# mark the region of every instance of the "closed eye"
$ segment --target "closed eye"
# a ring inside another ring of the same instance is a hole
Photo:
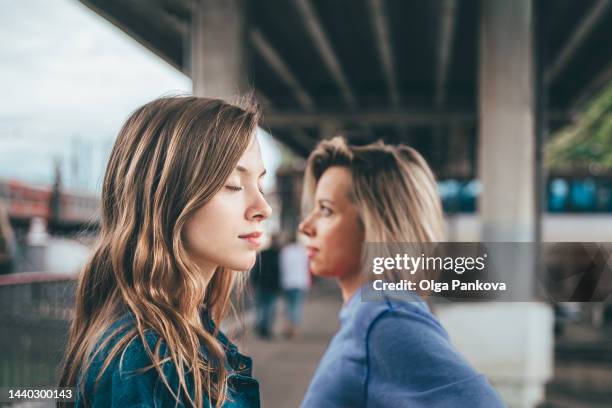
[[[227,186],[226,187],[226,188],[232,191],[241,191],[245,188],[241,186],[233,186],[229,185]]]
[[[319,205],[319,212],[323,214],[324,216],[328,216],[332,214],[332,210],[330,208],[323,205]]]

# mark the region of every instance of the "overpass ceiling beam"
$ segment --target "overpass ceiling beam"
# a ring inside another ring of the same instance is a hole
[[[393,51],[392,39],[390,34],[387,11],[383,0],[368,0],[368,4],[372,21],[378,53],[381,61],[386,82],[389,96],[392,106],[397,107],[400,103],[400,96],[398,88]]]
[[[186,36],[189,31],[188,23],[182,20],[178,17],[172,14],[170,14],[156,7],[151,7],[151,4],[145,0],[132,0],[135,10],[138,10],[138,13],[148,16],[150,20],[155,21],[158,29],[169,27],[182,36]]]
[[[604,88],[608,84],[612,81],[612,61],[601,73],[583,88],[584,89],[575,99],[571,104],[569,111],[572,116],[576,116],[593,95]]]
[[[173,9],[180,8],[182,12],[191,13],[196,10],[197,0],[153,0],[161,3],[162,7],[169,9]]]
[[[302,146],[305,151],[309,152],[313,150],[317,141],[310,137],[304,129],[300,127],[295,127],[291,129],[291,137],[301,148]]]
[[[587,38],[589,33],[593,30],[612,2],[609,0],[598,0],[579,22],[567,41],[550,66],[545,72],[544,80],[547,85],[551,84],[565,68],[575,53],[581,46]]]
[[[357,100],[349,84],[346,76],[326,34],[319,19],[314,10],[309,0],[294,0],[296,6],[299,11],[307,30],[307,31],[314,43],[315,47],[321,56],[324,63],[330,72],[340,89],[343,98],[346,104],[352,109],[357,108]]]
[[[439,108],[443,106],[446,100],[446,85],[454,40],[455,29],[457,14],[457,4],[456,0],[443,0],[442,5],[440,24],[437,60],[436,85],[435,92],[435,105]]]
[[[279,129],[271,129],[270,134],[278,141],[279,141],[292,150],[301,157],[307,157],[310,153],[316,141],[309,137],[307,133],[301,128],[293,126],[288,126],[290,127]]]
[[[433,112],[405,110],[394,110],[392,111],[354,111],[332,112],[311,112],[313,113],[290,111],[270,111],[265,114],[264,121],[270,128],[288,128],[296,126],[311,127],[319,126],[322,122],[333,121],[340,123],[352,123],[363,126],[408,125],[436,125],[441,123],[450,124],[468,124],[472,125],[477,121],[475,112],[457,111]]]
[[[314,101],[295,76],[291,70],[278,53],[265,38],[259,29],[255,29],[250,32],[250,40],[259,53],[276,73],[289,87],[293,93],[301,107],[307,111],[312,111],[314,107]]]
[[[179,71],[184,72],[181,44],[183,37],[188,30],[187,24],[174,17],[159,11],[149,5],[143,8],[138,2],[129,1],[121,2],[117,1],[89,0],[79,0],[84,5],[107,20]]]

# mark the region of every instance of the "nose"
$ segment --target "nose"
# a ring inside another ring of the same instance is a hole
[[[313,215],[311,212],[299,225],[299,229],[298,227],[299,232],[307,236],[308,237],[312,237],[315,235],[315,231],[313,221]]]
[[[252,204],[248,209],[246,215],[247,219],[251,220],[262,221],[270,217],[272,209],[262,194],[258,192],[254,202]]]

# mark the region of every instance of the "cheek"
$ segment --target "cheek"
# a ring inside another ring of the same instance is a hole
[[[330,269],[328,273],[339,276],[358,270],[360,260],[362,244],[362,233],[355,222],[339,222],[329,226],[326,230],[322,231],[322,242],[327,253],[325,257],[326,269]]]
[[[256,260],[256,251],[249,247],[237,237],[242,233],[247,232],[249,227],[245,225],[243,204],[238,200],[225,197],[225,199],[213,199],[204,207],[196,211],[186,226],[184,234],[189,252],[197,262],[204,262],[229,268],[235,270],[249,270],[254,264]]]
[[[195,241],[204,237],[210,236],[212,233],[216,233],[215,229],[218,227],[220,215],[219,213],[223,211],[223,207],[216,204],[216,202],[210,202],[205,207],[198,210],[190,221],[187,227],[189,234],[189,238],[191,238]]]
[[[210,233],[214,228],[214,218],[210,217],[208,213],[208,208],[202,208],[197,211],[188,222],[185,228],[185,236],[188,248],[194,252],[200,252],[209,245],[208,244]]]
[[[232,224],[232,220],[238,219],[233,213],[231,206],[225,205],[217,200],[213,200],[205,206],[196,211],[193,216],[186,225],[185,236],[188,247],[199,255],[203,255],[210,256],[210,252],[215,252],[219,250],[218,246],[223,244],[230,236],[235,235]]]

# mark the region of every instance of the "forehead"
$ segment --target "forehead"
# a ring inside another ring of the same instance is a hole
[[[352,181],[352,177],[349,168],[342,166],[332,166],[326,170],[321,176],[317,184],[315,195],[317,199],[331,199],[340,203],[343,200],[348,200]]]
[[[239,160],[237,165],[239,165],[253,171],[258,170],[263,167],[263,163],[260,146],[257,137],[254,135],[249,145]]]

